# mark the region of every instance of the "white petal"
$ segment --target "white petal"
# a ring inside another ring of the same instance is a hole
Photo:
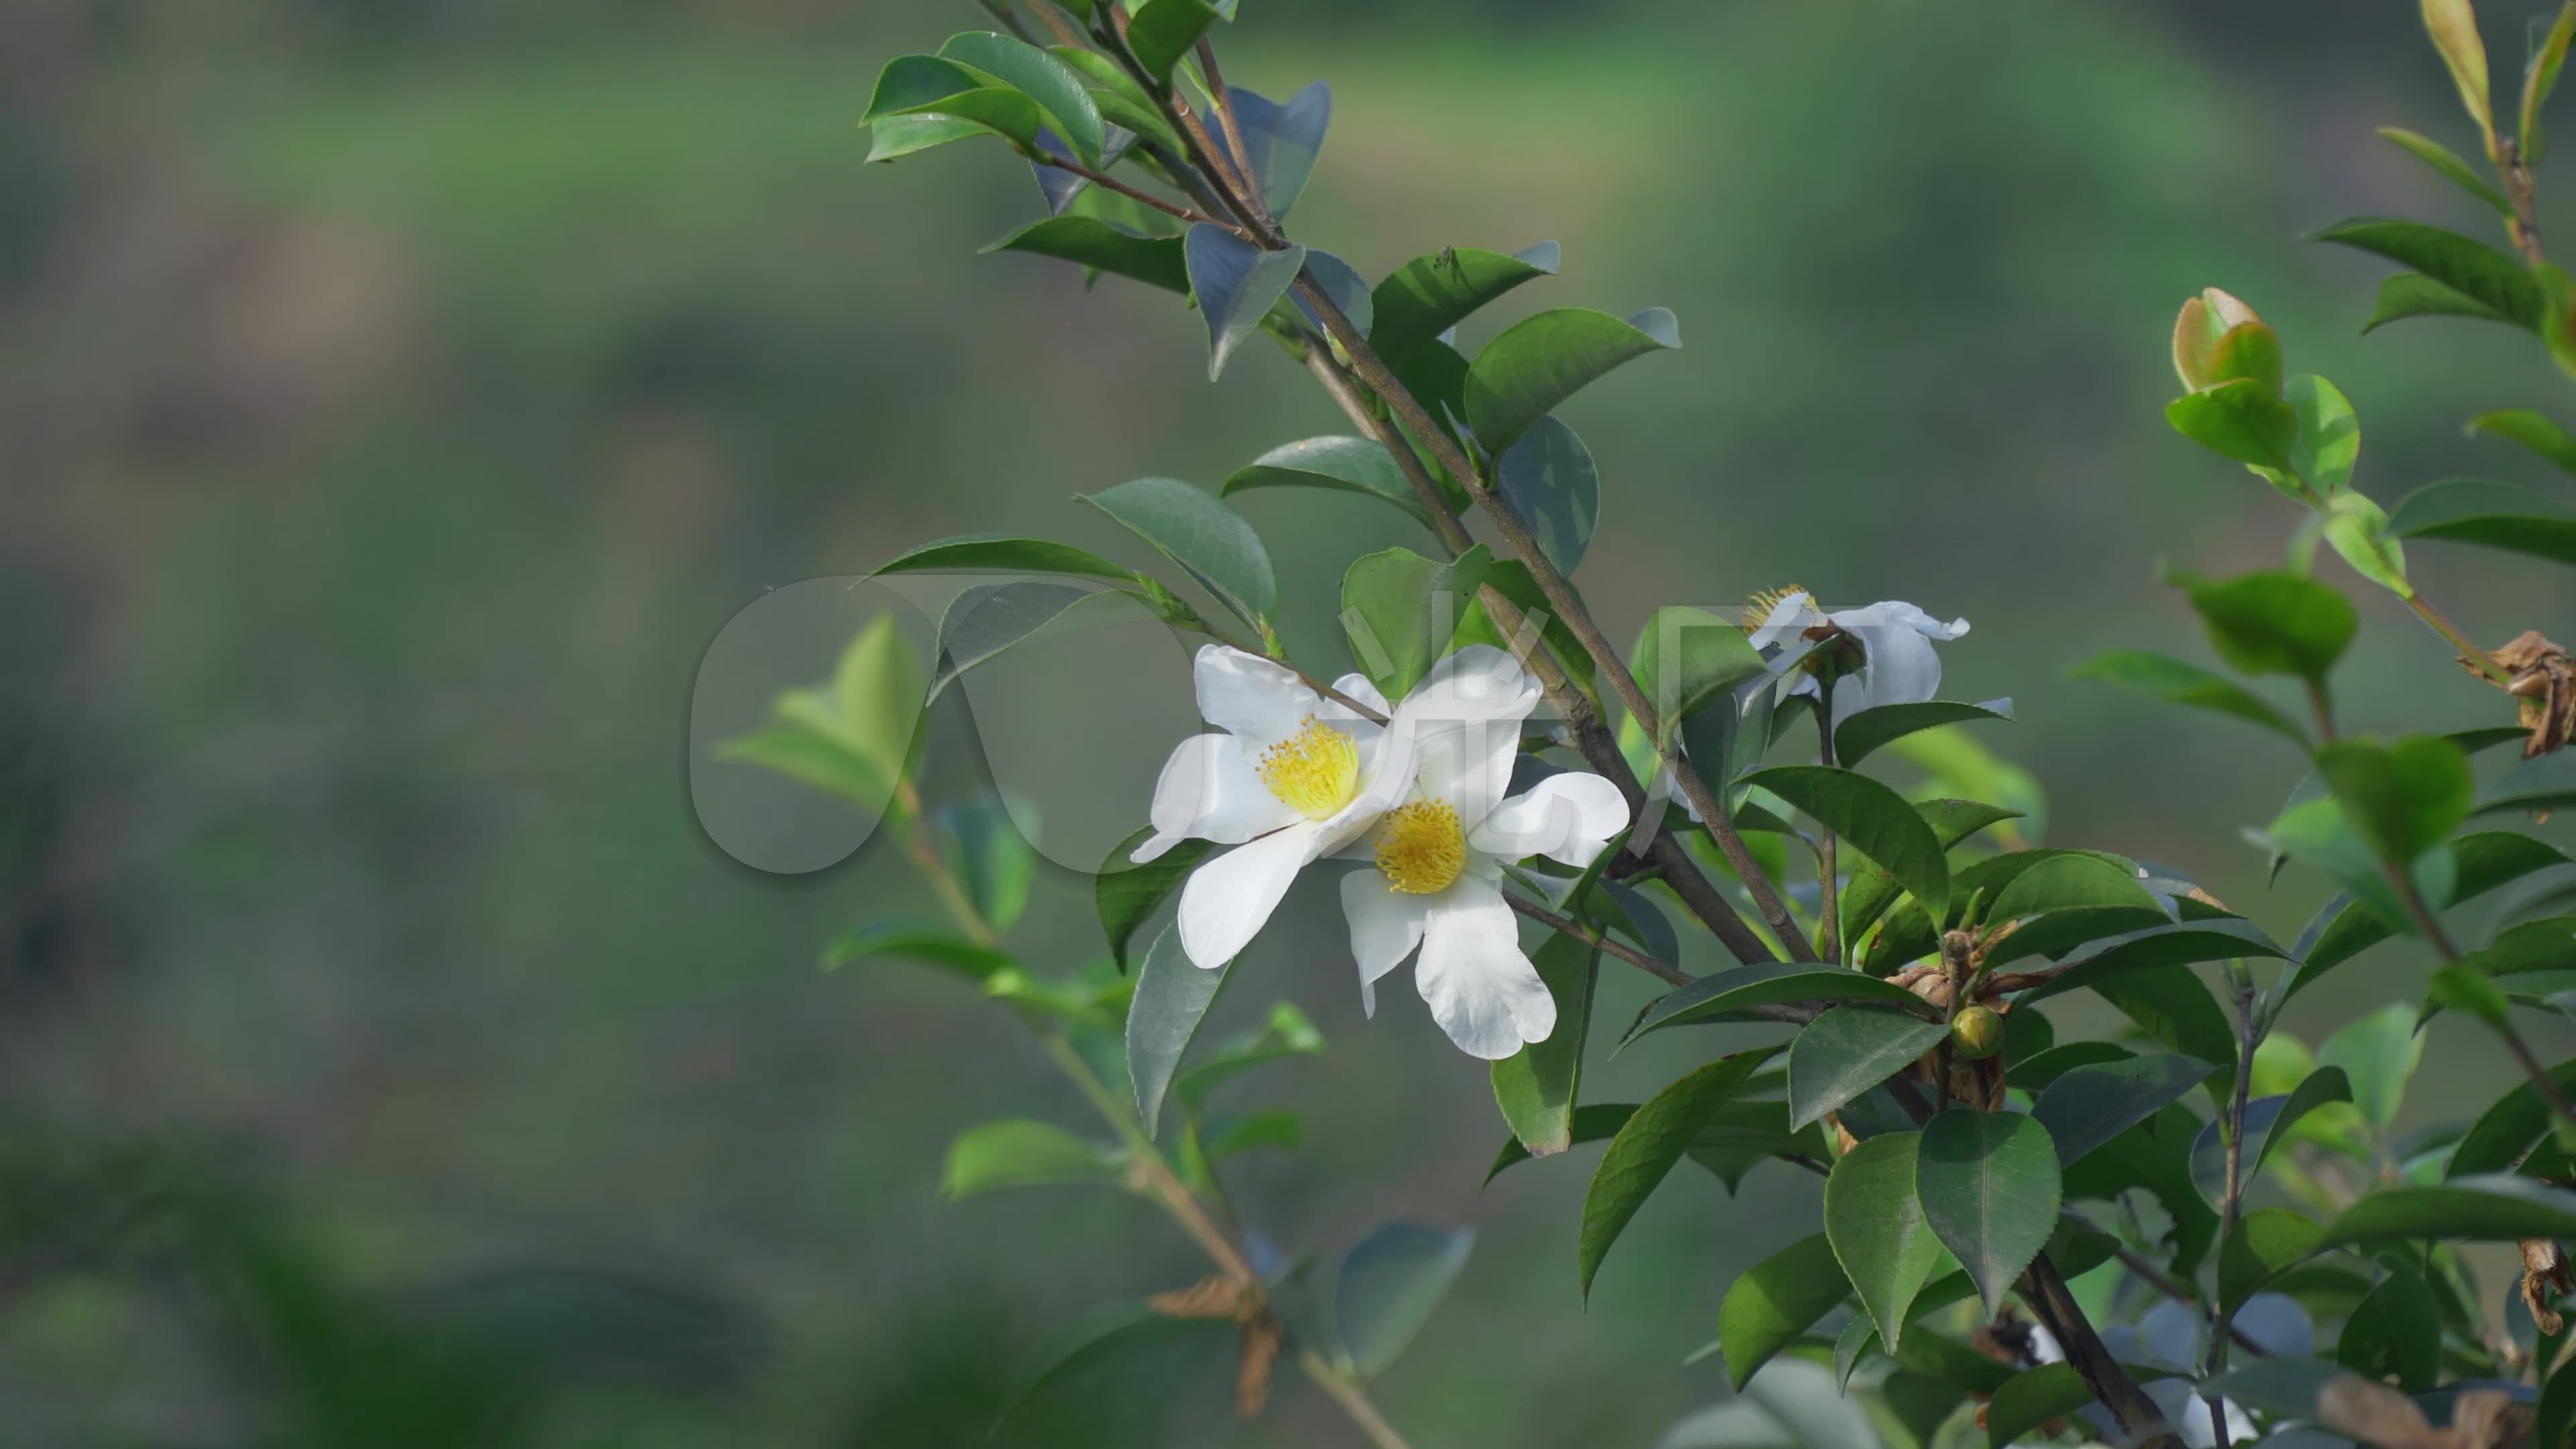
[[[1306,716],[1319,713],[1323,701],[1294,672],[1279,664],[1236,649],[1212,644],[1203,646],[1195,655],[1194,676],[1200,716],[1213,725],[1246,738],[1256,750],[1292,737],[1299,731]]]
[[[1444,800],[1455,808],[1463,829],[1472,830],[1496,808],[1508,790],[1519,751],[1520,729],[1518,721],[1482,721],[1438,729],[1417,740],[1413,792],[1422,798]]]
[[[1416,970],[1418,988],[1436,1020],[1460,1050],[1489,1061],[1509,1057],[1526,1044],[1546,1040],[1556,1026],[1554,999],[1519,946],[1516,918],[1498,890],[1482,880],[1464,881],[1434,899]]]
[[[1220,968],[1237,956],[1266,923],[1298,873],[1317,856],[1322,833],[1316,824],[1302,820],[1218,857],[1194,871],[1184,886],[1177,920],[1185,952],[1195,965],[1208,969]]]
[[[1130,858],[1142,863],[1160,855],[1182,838],[1201,838],[1223,844],[1241,844],[1297,820],[1299,813],[1273,795],[1255,772],[1243,739],[1232,735],[1209,733],[1185,739],[1169,758],[1159,777],[1148,819],[1157,833]]]
[[[1436,662],[1399,708],[1398,713],[1417,735],[1447,727],[1487,721],[1519,722],[1536,708],[1542,693],[1536,680],[1512,655],[1490,645],[1471,645]]]
[[[1923,702],[1935,698],[1941,677],[1941,664],[1931,638],[1906,624],[1874,626],[1856,631],[1862,641],[1865,659],[1861,673],[1869,705]],[[1836,710],[1842,709],[1838,690]]]
[[[1814,608],[1810,596],[1802,591],[1788,594],[1776,603],[1752,633],[1748,642],[1757,650],[1765,648],[1789,634],[1802,631],[1820,621],[1821,617]]]
[[[1531,855],[1546,855],[1578,865],[1588,865],[1610,838],[1629,825],[1630,811],[1618,788],[1605,778],[1588,772],[1570,771],[1545,778],[1526,793],[1503,802],[1468,837],[1472,848],[1504,860],[1518,860]]]
[[[1374,1017],[1376,981],[1400,966],[1422,941],[1431,898],[1392,891],[1377,869],[1361,869],[1345,876],[1340,887],[1354,955],[1358,965],[1365,1014]]]
[[[1367,706],[1383,717],[1393,712],[1383,695],[1365,675],[1353,672],[1333,682],[1333,688],[1340,694]],[[1332,722],[1378,728],[1379,723],[1358,714],[1336,700],[1324,697],[1320,717]]]

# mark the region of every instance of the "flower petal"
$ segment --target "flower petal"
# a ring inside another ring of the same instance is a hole
[[[1277,663],[1225,646],[1210,644],[1201,647],[1194,659],[1194,677],[1199,713],[1208,723],[1248,739],[1256,751],[1295,736],[1307,715],[1320,713],[1324,701],[1293,671]]]
[[[1864,663],[1859,676],[1867,699],[1863,707],[1928,701],[1936,697],[1942,670],[1932,639],[1907,624],[1880,624],[1854,630],[1863,643]],[[1842,690],[1838,688],[1835,701],[1838,718],[1845,713]]]
[[[1183,838],[1201,838],[1221,844],[1241,844],[1299,819],[1297,810],[1276,798],[1255,771],[1242,737],[1208,732],[1184,740],[1171,755],[1159,777],[1148,818],[1156,832],[1130,856],[1140,864],[1160,856]]]
[[[1809,595],[1802,591],[1788,593],[1776,603],[1750,635],[1749,642],[1757,650],[1765,648],[1791,634],[1800,632],[1821,620]]]
[[[1546,1040],[1556,1026],[1555,1000],[1519,946],[1515,916],[1495,886],[1472,876],[1433,900],[1416,971],[1418,989],[1444,1031],[1461,1050],[1481,1059],[1496,1060],[1514,1055],[1525,1044]]]
[[[1383,695],[1365,675],[1354,672],[1333,681],[1333,688],[1342,695],[1370,707],[1381,717],[1391,714],[1391,708]],[[1339,724],[1367,729],[1382,728],[1379,723],[1358,714],[1336,700],[1324,698],[1319,713],[1325,720]]]
[[[1472,830],[1495,810],[1509,788],[1521,741],[1518,721],[1482,721],[1441,728],[1417,740],[1413,792],[1422,798],[1444,800],[1456,809],[1462,828]]]
[[[1346,874],[1341,884],[1342,901],[1350,931],[1352,951],[1358,965],[1365,1014],[1374,1016],[1376,982],[1401,964],[1421,943],[1430,909],[1429,898],[1392,891],[1379,871],[1365,869]]]
[[[1607,778],[1583,771],[1567,771],[1544,779],[1527,792],[1501,803],[1467,837],[1475,850],[1512,862],[1531,855],[1547,855],[1579,866],[1588,865],[1612,837],[1627,826],[1631,817],[1625,798]]]
[[[1194,964],[1207,969],[1221,968],[1237,956],[1268,921],[1299,871],[1316,858],[1322,831],[1315,823],[1301,820],[1207,862],[1192,873],[1184,885],[1177,921],[1185,953]]]

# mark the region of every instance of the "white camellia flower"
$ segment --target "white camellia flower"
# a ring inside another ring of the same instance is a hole
[[[1751,630],[1750,641],[1757,650],[1820,629],[1834,629],[1858,643],[1861,665],[1838,679],[1831,705],[1836,721],[1876,705],[1923,702],[1934,699],[1942,673],[1934,643],[1952,641],[1970,632],[1965,618],[1943,623],[1911,603],[1892,601],[1830,612],[1819,609],[1805,590],[1792,589],[1770,601]],[[1821,697],[1814,673],[1801,670],[1787,690],[1788,694]]]
[[[1444,660],[1394,712],[1362,675],[1347,675],[1332,688],[1392,719],[1382,726],[1323,696],[1284,666],[1235,649],[1209,644],[1196,655],[1195,680],[1200,713],[1221,731],[1185,739],[1163,767],[1149,816],[1155,832],[1130,858],[1149,862],[1186,837],[1240,846],[1193,871],[1182,892],[1177,921],[1184,953],[1203,969],[1224,967],[1258,934],[1302,868],[1357,841],[1413,788],[1416,751],[1425,738],[1507,716],[1516,725],[1535,705],[1537,692],[1506,653],[1481,645]]]
[[[1554,999],[1519,945],[1517,920],[1500,887],[1504,865],[1538,854],[1578,866],[1588,865],[1631,820],[1626,802],[1613,783],[1597,775],[1571,771],[1548,777],[1520,796],[1504,799],[1518,751],[1520,725],[1538,696],[1536,683],[1507,658],[1502,661],[1516,678],[1511,690],[1531,702],[1515,712],[1428,730],[1420,736],[1410,795],[1386,813],[1360,847],[1374,864],[1343,879],[1342,894],[1367,1011],[1374,1015],[1376,982],[1419,950],[1416,985],[1441,1027],[1462,1050],[1481,1059],[1501,1059],[1550,1036],[1557,1022]]]

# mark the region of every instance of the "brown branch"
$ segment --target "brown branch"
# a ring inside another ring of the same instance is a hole
[[[1216,225],[1249,240],[1250,236],[1235,224],[1177,204],[1128,184],[1110,175],[1075,161],[1038,150],[1031,150],[1024,153],[1033,163],[1065,171],[1185,221]]]
[[[1686,985],[1695,979],[1677,968],[1604,935],[1587,930],[1571,919],[1522,897],[1506,895],[1506,900],[1516,912],[1542,925],[1637,967],[1672,985]],[[1814,1009],[1810,1008],[1801,1020],[1812,1019]]]

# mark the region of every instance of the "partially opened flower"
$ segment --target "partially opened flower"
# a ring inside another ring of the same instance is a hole
[[[1962,638],[1971,627],[1964,618],[1943,623],[1911,603],[1890,600],[1858,608],[1821,611],[1806,591],[1794,588],[1777,595],[1757,597],[1747,619],[1751,642],[1757,650],[1805,636],[1822,642],[1807,666],[1798,670],[1787,693],[1822,698],[1817,676],[1820,669],[1835,675],[1832,714],[1836,721],[1877,705],[1933,700],[1941,677],[1941,665],[1933,644]]]
[[[1504,865],[1539,854],[1577,866],[1588,865],[1630,821],[1626,800],[1609,780],[1582,771],[1557,774],[1507,800],[1522,713],[1428,730],[1420,736],[1411,793],[1379,820],[1363,846],[1372,865],[1343,879],[1342,893],[1367,1011],[1374,1015],[1376,982],[1419,950],[1416,985],[1441,1027],[1461,1049],[1479,1058],[1500,1059],[1551,1035],[1557,1021],[1554,1000],[1519,945],[1516,917],[1500,889]]]
[[[1200,866],[1183,887],[1177,920],[1184,953],[1209,970],[1226,965],[1260,931],[1302,868],[1356,841],[1412,788],[1416,741],[1424,734],[1507,716],[1515,724],[1533,708],[1537,691],[1505,676],[1519,672],[1507,655],[1488,647],[1444,660],[1383,726],[1318,692],[1285,666],[1228,647],[1208,645],[1196,656],[1195,679],[1200,713],[1220,731],[1185,739],[1161,771],[1149,817],[1155,832],[1130,858],[1149,862],[1186,837],[1241,847]],[[1382,715],[1390,710],[1365,677],[1352,673],[1333,684],[1336,691]]]

